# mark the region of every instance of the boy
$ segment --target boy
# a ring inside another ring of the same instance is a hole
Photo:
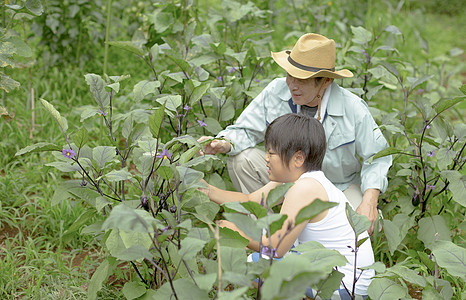
[[[333,249],[338,251],[347,258],[348,262],[344,267],[337,269],[345,275],[343,281],[350,291],[353,285],[354,259],[354,254],[348,246],[354,246],[354,233],[346,217],[345,206],[348,201],[344,194],[327,179],[321,170],[326,148],[325,133],[321,123],[317,120],[303,115],[293,114],[286,114],[276,119],[268,126],[265,136],[266,155],[265,156],[270,182],[258,190],[250,194],[245,194],[237,192],[225,191],[209,185],[204,191],[211,200],[219,204],[235,201],[239,202],[252,201],[260,203],[264,193],[265,198],[272,189],[283,183],[296,182],[288,191],[282,202],[280,213],[288,216],[281,229],[274,233],[270,239],[263,236],[262,244],[270,249],[276,248],[276,256],[281,257],[287,253],[296,241],[302,243],[312,240],[319,242],[328,249]],[[295,226],[294,221],[299,211],[316,199],[335,202],[339,205],[321,213],[307,222],[303,222]],[[362,267],[370,265],[375,261],[369,239],[359,247],[357,267]],[[367,289],[374,274],[374,270],[367,270],[362,273],[356,284],[355,293],[362,296],[367,295]],[[221,221],[219,226],[226,227],[236,231],[249,240],[248,248],[259,251],[259,243],[250,238],[229,221]],[[347,294],[342,284],[336,295]],[[368,236],[366,231],[359,238],[361,239]],[[357,279],[361,271],[357,270]]]

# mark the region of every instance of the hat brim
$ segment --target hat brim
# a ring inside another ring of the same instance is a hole
[[[342,78],[348,78],[353,77],[353,73],[347,69],[337,70],[339,71],[321,70],[314,72],[308,71],[300,69],[291,64],[288,60],[289,55],[287,50],[279,52],[271,52],[271,55],[275,62],[292,76],[296,78],[303,79],[320,77],[333,78],[337,79]]]

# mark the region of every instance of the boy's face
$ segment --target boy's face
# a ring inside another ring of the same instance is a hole
[[[283,182],[290,182],[296,180],[292,178],[291,171],[288,165],[284,163],[278,153],[271,149],[268,149],[266,153],[265,158],[267,165],[267,169],[270,181]]]

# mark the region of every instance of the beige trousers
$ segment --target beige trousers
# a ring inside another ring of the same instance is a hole
[[[262,187],[269,182],[265,158],[265,152],[256,148],[249,148],[238,154],[239,155],[229,156],[227,166],[230,177],[234,186],[235,186],[236,190],[248,194]],[[363,195],[358,185],[353,184],[343,191],[345,195],[355,210],[359,206],[362,201]]]

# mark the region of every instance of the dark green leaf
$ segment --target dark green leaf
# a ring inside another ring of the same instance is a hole
[[[286,194],[290,187],[294,185],[294,183],[287,183],[278,186],[270,191],[267,197],[267,201],[266,201],[268,209],[269,208],[271,208],[276,205],[281,201],[282,201],[285,194]]]
[[[220,227],[219,229],[220,233],[220,245],[223,246],[235,248],[239,248],[243,249],[248,245],[249,241],[249,240],[243,237],[237,232],[228,228],[224,227]]]
[[[137,55],[142,57],[144,55],[144,51],[139,47],[134,44],[133,42],[129,41],[111,41],[106,43],[113,46],[114,46],[121,49],[129,51]]]
[[[88,131],[86,130],[87,129],[83,127],[77,131],[73,138],[73,141],[80,150],[87,142],[88,140]]]
[[[319,292],[319,296],[323,299],[331,299],[333,292],[338,289],[344,276],[344,274],[336,270],[333,270],[331,274],[326,278],[317,284],[316,287],[319,287],[320,291]]]
[[[161,108],[156,109],[154,113],[150,115],[149,120],[149,127],[153,137],[157,139],[159,137],[160,131],[164,116],[164,106],[160,107]]]
[[[246,202],[242,202],[241,205],[246,208],[249,212],[256,216],[258,219],[266,216],[267,214],[267,209],[262,206],[258,203],[250,201]]]
[[[450,99],[442,99],[436,103],[435,103],[433,107],[438,114],[439,114],[453,106],[465,100],[466,98],[466,96],[460,96]]]
[[[322,212],[333,207],[339,205],[336,203],[326,201],[322,201],[319,199],[317,199],[313,201],[313,202],[306,206],[301,209],[296,217],[295,224],[296,225],[297,225],[305,221],[308,221],[314,218]]]
[[[367,217],[368,216],[361,215],[355,212],[352,208],[349,203],[346,203],[346,214],[349,222],[353,230],[356,234],[358,236],[365,231],[370,227],[371,223]]]
[[[224,216],[227,220],[232,222],[249,237],[256,241],[260,241],[260,240],[262,236],[262,230],[257,224],[255,220],[246,215],[234,213],[223,213]]]

